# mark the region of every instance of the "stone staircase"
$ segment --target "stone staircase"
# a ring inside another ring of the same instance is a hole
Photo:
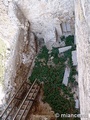
[[[26,120],[27,117],[30,110],[31,110],[33,105],[34,105],[35,100],[38,95],[40,88],[40,86],[37,82],[37,80],[35,80],[32,85],[26,82],[23,82],[23,83],[16,93],[12,98],[9,103],[5,109],[2,113],[0,117],[0,120]]]

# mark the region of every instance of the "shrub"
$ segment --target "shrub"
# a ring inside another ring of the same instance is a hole
[[[48,66],[47,64],[49,57],[47,48],[44,46],[40,52],[37,56],[36,60],[35,61],[35,65],[32,73],[29,79],[31,80],[29,81],[33,81],[37,78],[39,82],[43,81],[44,83],[44,89],[43,87],[44,93],[44,97],[43,101],[49,103],[49,104],[55,112],[56,114],[57,112],[61,114],[64,113],[72,113],[73,110],[75,113],[74,103],[75,105],[73,95],[71,92],[71,90],[69,86],[66,87],[66,86],[62,84],[62,82],[64,74],[65,68],[65,64],[64,64],[67,59],[68,58],[69,58],[70,66],[72,70],[70,74],[70,81],[71,79],[70,83],[73,80],[72,77],[73,74],[76,74],[76,72],[74,68],[72,66],[71,54],[71,50],[68,51],[64,53],[64,56],[59,58],[58,56],[59,52],[57,48],[53,48],[51,53],[51,57],[52,56],[54,57],[53,61],[55,64],[54,68],[53,66]],[[46,60],[44,62],[47,63],[43,65],[43,60],[42,62],[41,60],[42,58]],[[68,97],[70,99],[67,99]],[[62,94],[63,91],[63,96]],[[62,119],[61,117],[60,119]],[[67,95],[67,98],[66,97]]]
[[[52,48],[51,56],[56,57],[58,56],[59,52],[60,51],[56,48]]]
[[[66,46],[70,46],[74,45],[74,36],[73,35],[69,35],[68,38],[67,36],[65,42]]]
[[[53,60],[54,63],[57,64],[60,62],[60,61],[58,57],[54,57]]]
[[[47,63],[49,57],[48,50],[46,47],[47,46],[43,46],[41,50],[40,51],[40,52],[37,57],[39,59],[45,59]]]

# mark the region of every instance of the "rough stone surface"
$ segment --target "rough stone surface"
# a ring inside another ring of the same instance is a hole
[[[75,50],[76,51],[72,51],[72,56],[73,66],[77,66],[78,65],[77,60],[77,51]]]
[[[5,2],[4,1],[0,1],[1,2],[0,6],[1,10],[0,23],[0,38],[4,40],[7,46],[7,48],[9,51],[6,56],[7,58],[5,66],[6,67],[5,74],[4,86],[5,94],[5,98],[6,102],[8,102],[8,98],[10,98],[20,86],[24,80],[27,80],[27,77],[32,63],[36,54],[36,43],[34,34],[31,32],[30,28],[30,24],[23,14],[22,12],[16,4],[11,1],[3,3]]]
[[[7,55],[6,56],[8,60],[10,54],[11,57],[12,55],[10,51],[13,51],[15,41],[16,41],[18,30],[19,30],[17,26],[18,26],[18,19],[16,23],[16,19],[11,20],[10,18],[11,18],[9,10],[9,6],[7,6],[7,2],[3,3],[5,2],[2,0],[0,0],[0,40],[2,40],[3,40],[6,46],[7,50],[6,53],[7,51]],[[4,87],[6,86],[8,87],[4,89],[6,89],[8,89],[8,90],[12,88],[6,84],[6,82],[8,78],[9,77],[5,78],[6,80],[4,82],[5,86]],[[1,90],[1,94],[3,94],[3,92],[6,92],[6,99],[8,94],[7,92],[5,91],[7,90],[3,91],[2,92]],[[3,86],[0,86],[0,88],[2,88],[2,90],[3,90]],[[11,12],[14,12],[12,9],[11,7]],[[8,71],[9,71],[10,74],[10,67]],[[4,72],[3,75],[4,77]],[[10,4],[11,6],[11,3]],[[1,41],[0,42],[1,44]],[[6,65],[6,62],[5,63]]]
[[[75,32],[76,37],[77,51],[78,67],[79,77],[78,75],[79,87],[80,103],[80,111],[82,115],[87,115],[87,118],[81,118],[81,120],[90,120],[90,1],[88,0],[76,0],[75,4],[76,22],[75,20],[76,26],[75,24],[76,30],[76,34]]]
[[[63,81],[62,83],[66,86],[68,85],[68,81],[70,73],[70,68],[68,67],[66,67],[65,70]]]
[[[30,22],[31,23],[31,27],[32,31],[36,33],[36,35],[40,38],[44,38],[45,43],[49,42],[52,41],[50,42],[55,42],[58,38],[59,41],[59,39],[62,34],[61,25],[62,23],[68,21],[66,22],[70,23],[71,31],[73,35],[74,33],[74,14],[73,16],[74,10],[74,1],[72,0],[55,0],[51,1],[53,0],[48,0],[48,2],[44,0],[15,0],[18,5],[23,12],[26,17]],[[56,40],[56,35],[57,33],[57,38]],[[56,30],[56,33],[55,32]]]
[[[62,53],[72,48],[72,46],[68,46],[68,47],[59,48],[59,53]]]
[[[78,109],[79,109],[79,100],[77,98],[75,101],[75,108]]]

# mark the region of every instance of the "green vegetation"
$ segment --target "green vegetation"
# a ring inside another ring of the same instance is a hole
[[[0,38],[0,85],[3,84],[3,80],[4,78],[3,79],[4,71],[4,62],[5,58],[6,48],[5,44]]]
[[[74,36],[73,35],[69,35],[68,38],[67,36],[65,42],[66,46],[73,45],[74,43]]]
[[[61,41],[64,41],[65,40],[65,36],[62,36],[61,39]]]
[[[62,55],[64,56],[59,57],[59,53],[58,48],[53,48],[50,54],[45,45],[40,51],[40,52],[37,56],[36,60],[35,61],[35,65],[33,69],[33,71],[29,79],[30,79],[30,82],[32,82],[36,79],[40,82],[44,81],[44,89],[43,87],[44,93],[44,97],[43,101],[49,103],[49,104],[55,112],[55,113],[64,114],[68,113],[69,114],[74,114],[78,112],[75,108],[75,104],[73,95],[74,95],[71,90],[73,84],[71,84],[75,82],[75,85],[77,85],[77,84],[74,78],[73,79],[73,75],[77,74],[76,69],[77,68],[73,67],[72,62],[71,53],[73,49],[67,51]],[[65,64],[66,60],[68,60],[68,64],[71,69],[71,71],[69,79],[70,86],[67,86],[67,87],[64,85],[62,83],[63,78],[65,69]],[[68,120],[71,118],[58,118],[58,120],[64,120],[64,119]],[[53,57],[53,59],[51,61],[52,64],[49,65],[48,62],[49,62],[51,57]],[[79,120],[77,117],[75,120]]]
[[[61,41],[65,41],[66,46],[72,46],[72,50],[76,50],[76,45],[74,43],[74,36],[73,35],[69,35],[69,36],[65,38],[65,36],[63,36],[61,37]]]

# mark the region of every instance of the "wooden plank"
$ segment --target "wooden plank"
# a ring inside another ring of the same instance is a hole
[[[29,94],[37,80],[35,80],[32,85],[27,94],[19,108],[14,117],[13,120],[15,120],[20,110],[27,98]]]
[[[7,119],[12,111],[15,107],[15,105],[17,101],[16,101],[14,105],[9,112],[4,120],[8,120]]]
[[[17,91],[15,95],[14,94],[11,100],[5,109],[0,116],[1,119],[2,117],[5,113],[10,105],[13,101],[15,97],[21,89],[25,83],[25,80]]]
[[[31,98],[33,101],[30,101],[29,104],[26,109],[24,113],[23,116],[22,116],[23,120],[25,120],[27,116],[29,111],[30,111],[30,108],[32,107],[33,104],[34,103],[35,99],[38,94],[39,91],[40,89],[40,86],[38,86],[38,89],[36,90],[36,92],[35,92],[36,94],[33,94],[34,95],[34,99]],[[27,111],[27,113],[25,113]],[[26,114],[25,116],[24,114]],[[20,120],[22,120],[20,119]],[[24,118],[23,118],[24,117]]]
[[[20,119],[18,120],[21,120],[23,115],[24,115],[25,112],[30,102],[29,100],[29,102],[26,106],[22,114],[21,115]],[[34,95],[38,86],[36,87],[35,87],[34,91],[30,99],[32,99],[33,95]]]

